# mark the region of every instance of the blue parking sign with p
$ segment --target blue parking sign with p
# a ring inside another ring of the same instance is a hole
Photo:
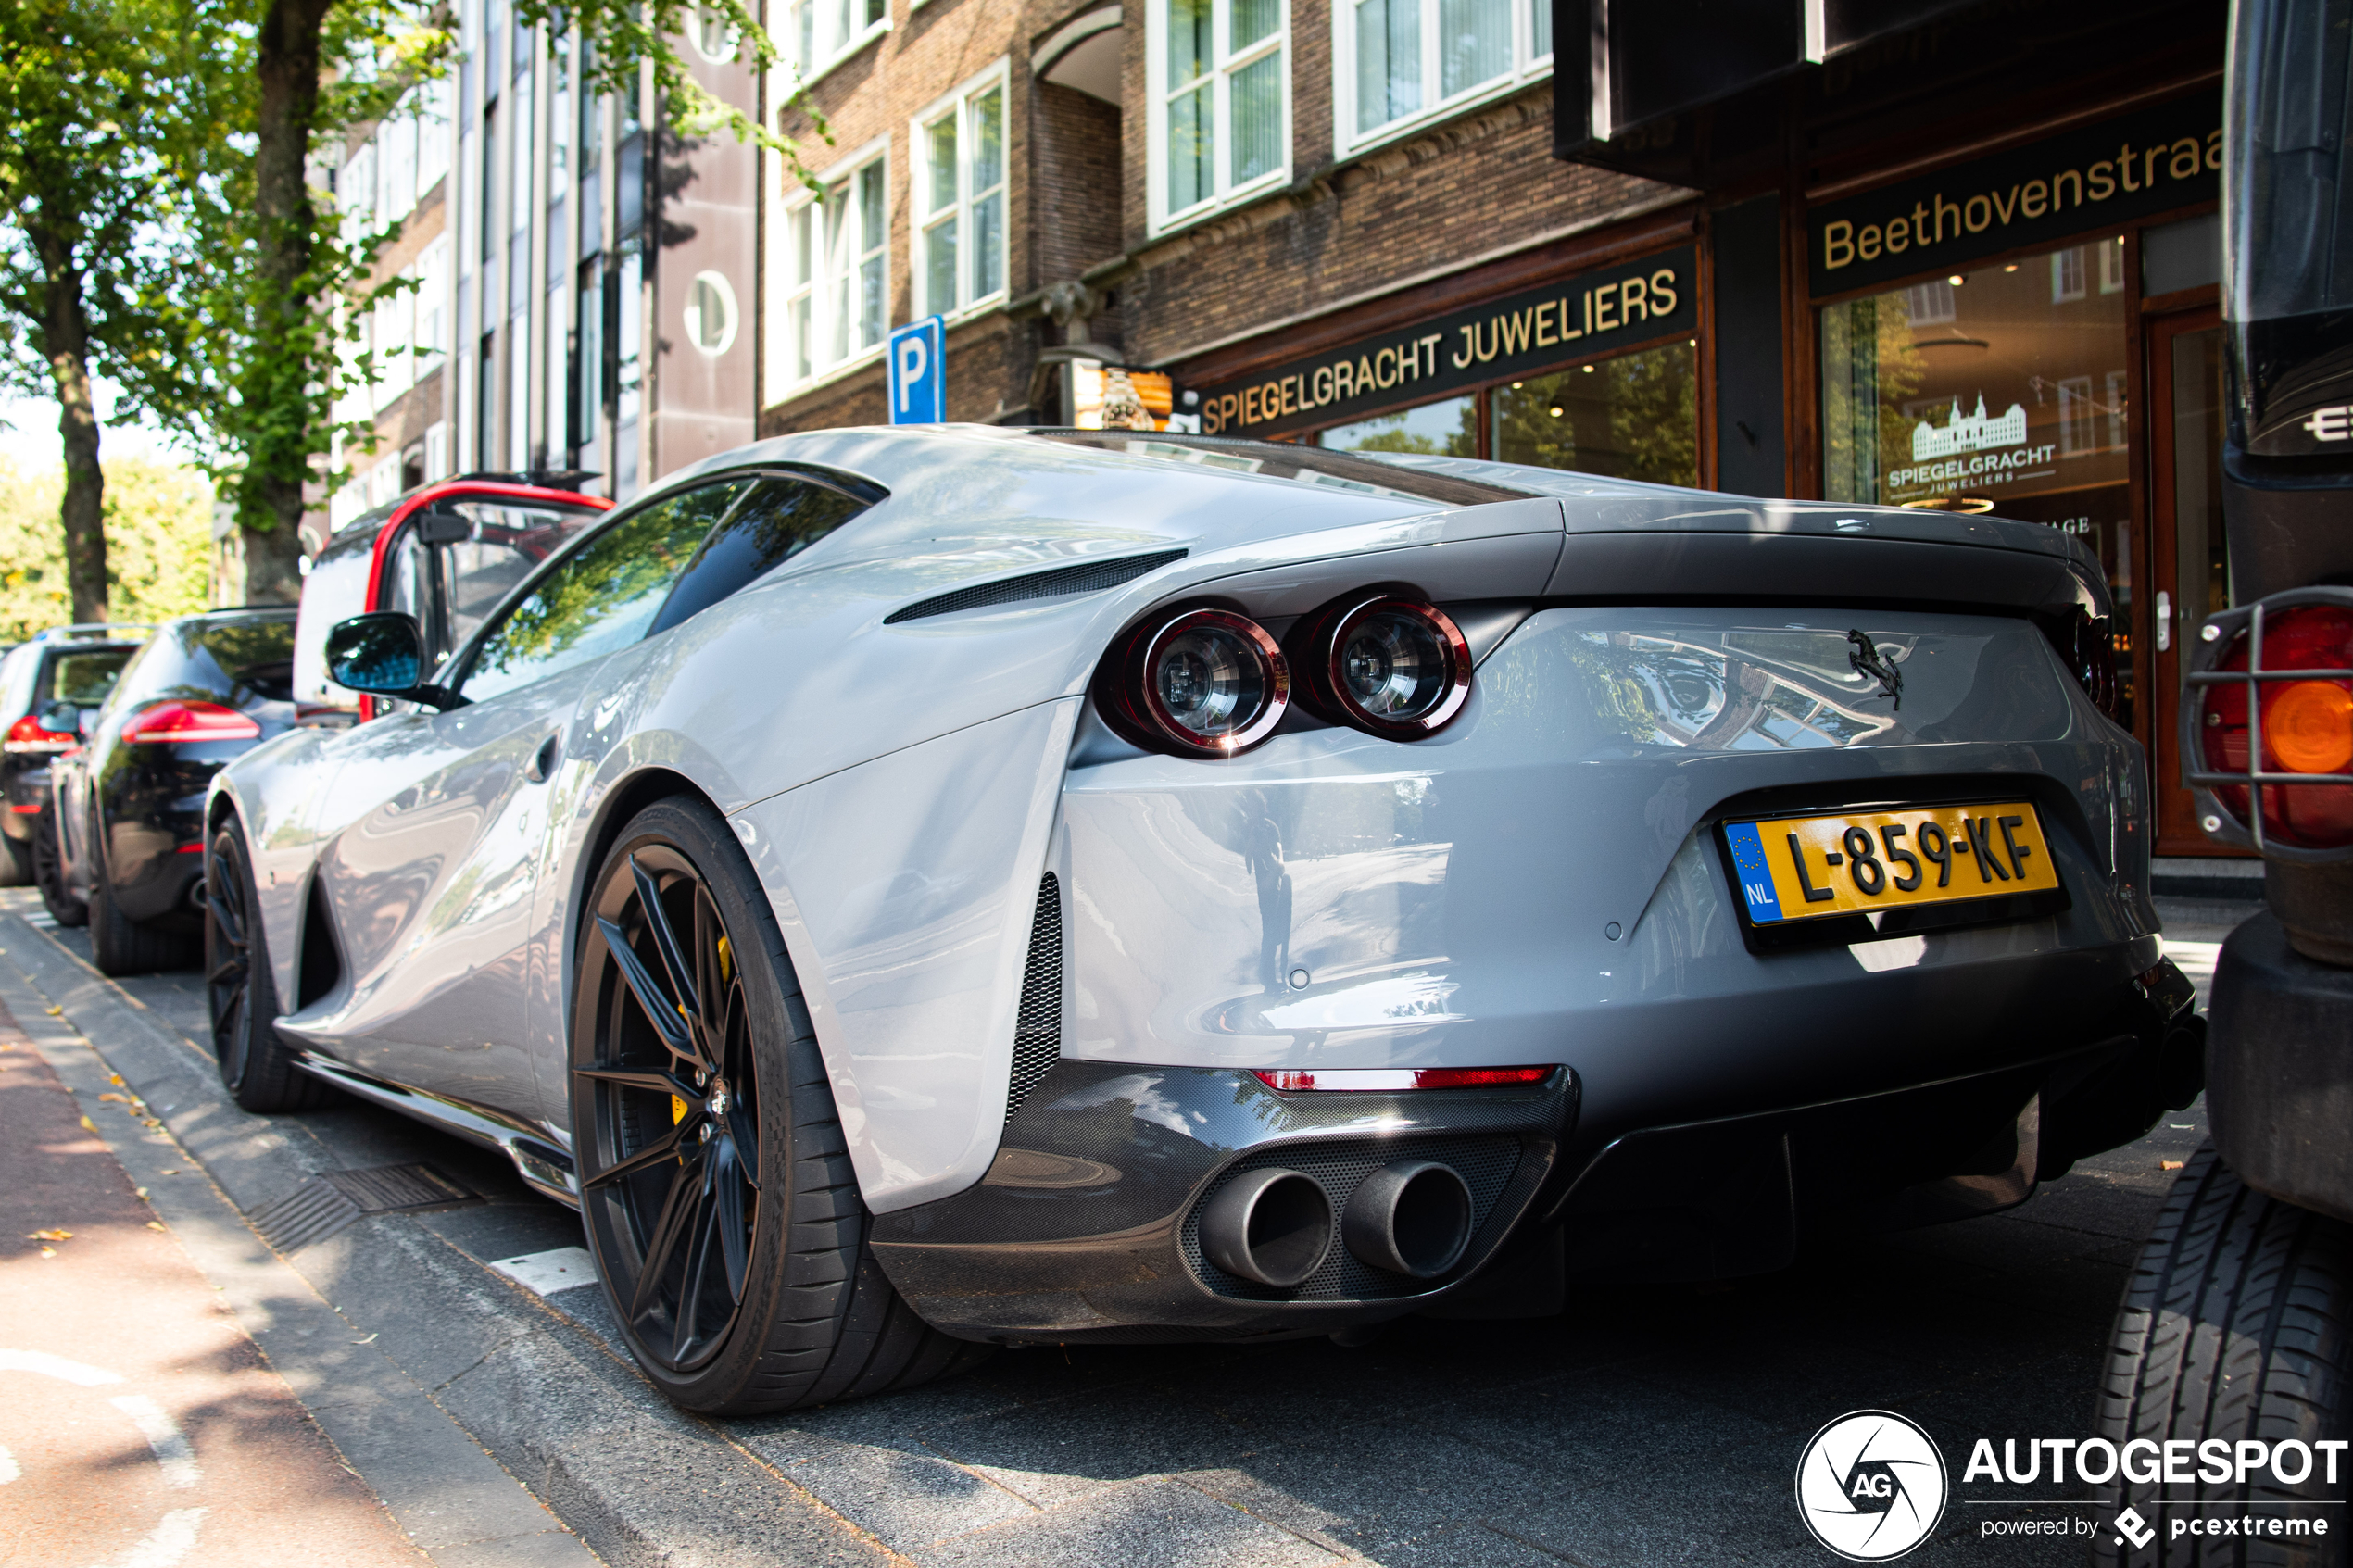
[[[941,317],[934,315],[895,330],[888,338],[887,360],[890,424],[940,422],[944,418],[944,330]]]

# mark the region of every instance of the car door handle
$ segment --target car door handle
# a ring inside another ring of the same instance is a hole
[[[560,736],[551,734],[541,744],[533,756],[525,770],[527,778],[534,784],[544,783],[550,775],[561,754]]]

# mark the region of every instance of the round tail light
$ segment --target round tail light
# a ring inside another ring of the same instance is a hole
[[[1183,755],[1227,758],[1264,741],[1280,722],[1290,701],[1290,674],[1281,648],[1262,626],[1243,616],[1220,609],[1200,608],[1176,615],[1136,640],[1119,696],[1129,723],[1143,738]]]
[[[1319,620],[1309,634],[1313,695],[1331,717],[1377,735],[1412,740],[1436,733],[1459,714],[1469,694],[1472,672],[1471,650],[1459,628],[1444,612],[1423,601],[1387,595],[1365,599]]]
[[[2234,821],[2232,825],[2262,849],[2337,850],[2353,845],[2353,603],[2344,590],[2297,590],[2208,622],[2217,646],[2212,667],[2191,674],[2195,700],[2185,705],[2185,748],[2205,765],[2192,776]]]

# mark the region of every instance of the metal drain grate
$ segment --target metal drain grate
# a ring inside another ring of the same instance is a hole
[[[251,1222],[273,1249],[287,1253],[324,1239],[368,1215],[385,1213],[421,1213],[482,1203],[480,1196],[426,1164],[410,1164],[319,1173],[287,1195],[253,1212]]]

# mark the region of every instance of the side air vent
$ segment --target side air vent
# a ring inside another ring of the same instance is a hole
[[[1114,588],[1186,557],[1188,550],[1177,548],[1142,556],[1080,563],[956,590],[906,606],[884,618],[887,625],[974,608],[1090,593]]]
[[[1062,972],[1062,922],[1058,879],[1050,872],[1041,880],[1017,1013],[1006,1116],[1009,1123],[1030,1092],[1060,1059],[1060,1028],[1063,997]]]

